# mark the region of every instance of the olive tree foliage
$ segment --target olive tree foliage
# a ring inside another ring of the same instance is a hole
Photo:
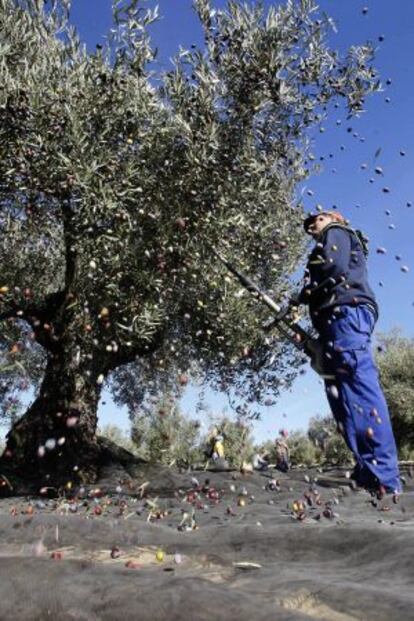
[[[310,419],[307,434],[308,438],[314,445],[316,449],[316,453],[319,461],[324,461],[331,464],[342,465],[347,465],[353,462],[353,458],[352,454],[348,448],[343,437],[339,431],[332,415],[323,417],[317,416]]]
[[[319,460],[319,453],[315,445],[310,440],[306,433],[299,430],[291,432],[287,441],[289,449],[289,457],[291,465],[310,466],[315,465]]]
[[[156,83],[148,67],[155,54],[147,32],[158,14],[136,0],[114,1],[114,25],[105,44],[90,54],[80,42],[69,20],[70,0],[0,0],[0,187],[1,281],[0,319],[24,320],[46,352],[47,403],[51,402],[55,387],[60,411],[77,410],[81,415],[96,407],[97,399],[86,400],[85,393],[96,392],[111,371],[138,359],[132,371],[136,385],[148,378],[150,389],[174,370],[196,372],[222,388],[231,384],[242,393],[259,400],[268,389],[277,393],[279,378],[292,379],[296,359],[285,343],[263,339],[259,328],[266,313],[230,278],[211,253],[214,245],[278,297],[288,290],[287,276],[302,255],[301,208],[294,201],[295,185],[307,176],[307,129],[319,123],[331,98],[344,97],[350,114],[361,112],[365,96],[378,87],[370,46],[352,47],[344,59],[326,45],[328,22],[320,18],[313,0],[303,0],[268,9],[229,2],[226,9],[215,11],[207,0],[194,2],[205,34],[205,50],[180,50],[173,68]]]
[[[320,462],[320,458],[321,452],[309,438],[306,433],[300,430],[297,430],[290,433],[288,438],[285,441],[288,448],[290,466],[313,466]],[[272,464],[278,463],[280,450],[276,445],[276,441],[269,440],[258,446],[258,452],[267,456],[267,460]]]
[[[253,428],[251,423],[243,416],[237,415],[232,417],[224,413],[220,414],[210,413],[209,420],[211,424],[210,431],[203,437],[203,443],[208,454],[211,454],[211,450],[214,443],[211,432],[214,431],[223,438],[224,455],[226,461],[231,467],[240,468],[244,462],[250,462],[255,452],[253,440]]]
[[[209,414],[210,429],[206,433],[202,433],[202,426],[199,420],[192,419],[182,413],[173,395],[163,394],[144,415],[136,415],[129,433],[112,424],[97,429],[98,436],[105,437],[149,463],[159,463],[170,466],[190,468],[198,468],[212,464],[211,457],[214,444],[214,437],[221,435],[223,439],[224,453],[226,461],[231,467],[240,468],[244,462],[250,462],[254,453],[252,434],[252,427],[243,420],[222,414]]]
[[[379,346],[376,361],[378,365],[382,385],[391,416],[393,429],[399,452],[400,459],[412,459],[414,455],[414,338],[404,337],[399,331],[395,330],[387,334],[383,334],[378,337]]]
[[[153,404],[152,410],[144,415],[134,417],[131,433],[131,439],[135,447],[135,451],[139,457],[147,461],[182,467],[188,467],[202,463],[205,458],[202,447],[199,421],[187,418],[181,411],[176,401],[171,395],[163,394],[159,400]]]
[[[97,427],[97,436],[106,438],[117,445],[119,447],[123,448],[133,454],[137,454],[137,448],[131,439],[129,432],[122,429],[115,424],[107,424],[102,427]]]
[[[5,426],[13,423],[23,411],[24,406],[22,398],[27,391],[37,389],[42,379],[45,355],[42,348],[34,342],[32,333],[23,322],[19,325],[14,323],[4,323],[0,338],[0,423]]]
[[[353,461],[353,457],[337,427],[334,419],[331,415],[322,417],[318,415],[310,419],[307,431],[305,432],[298,430],[291,432],[286,441],[289,448],[289,454],[290,463],[295,466],[304,465],[310,466],[318,464],[326,464],[341,466],[352,465]],[[277,462],[277,448],[275,442],[268,440],[259,447],[259,451],[267,454],[270,462]]]

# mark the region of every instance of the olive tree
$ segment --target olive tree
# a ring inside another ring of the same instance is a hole
[[[13,424],[23,412],[24,404],[24,397],[29,390],[34,391],[38,388],[42,379],[45,357],[43,349],[33,339],[33,334],[25,322],[11,322],[3,322],[0,338],[0,424],[4,426]]]
[[[379,349],[376,358],[380,373],[381,381],[391,417],[394,433],[401,458],[409,459],[413,457],[414,449],[414,338],[404,337],[398,330],[379,336]]]
[[[102,437],[107,439],[118,447],[120,447],[133,454],[136,454],[136,448],[134,444],[131,439],[130,435],[131,434],[114,424],[107,424],[102,427],[97,427],[97,433],[98,437]]]
[[[149,462],[156,462],[171,466],[187,468],[203,462],[204,456],[200,442],[200,423],[185,416],[180,410],[179,405],[174,401],[162,395],[160,399],[153,407],[149,413],[135,417],[132,427],[131,438],[136,447],[137,455]]]
[[[228,277],[210,251],[216,245],[278,297],[288,290],[287,277],[303,253],[300,206],[295,199],[295,186],[309,174],[307,129],[320,123],[331,98],[344,97],[350,114],[361,112],[366,94],[378,88],[370,46],[352,47],[343,59],[326,44],[329,20],[321,18],[313,1],[289,2],[267,10],[230,1],[225,9],[216,12],[207,0],[194,2],[206,37],[203,49],[179,50],[173,69],[158,77],[149,71],[154,57],[148,30],[158,15],[135,0],[114,1],[114,23],[105,45],[89,53],[70,24],[69,0],[0,0],[0,217],[1,247],[0,320],[26,322],[46,356],[43,379],[36,400],[9,432],[3,462],[21,473],[39,472],[50,479],[80,477],[93,479],[97,475],[100,451],[96,437],[97,407],[103,384],[115,370],[134,362],[142,377],[167,371],[196,373],[219,386],[235,386],[239,392],[257,399],[269,388],[276,393],[279,380],[294,377],[296,359],[290,349],[276,339],[264,341],[260,329],[264,311]]]
[[[325,460],[326,462],[338,465],[346,465],[352,462],[352,455],[346,444],[342,434],[340,432],[333,416],[329,415],[324,417],[317,416],[312,418],[309,422],[307,433],[309,439],[316,447],[319,461]]]

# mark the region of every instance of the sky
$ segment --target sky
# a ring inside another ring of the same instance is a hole
[[[318,204],[328,209],[334,205],[349,219],[354,227],[362,229],[370,239],[369,274],[380,308],[380,315],[375,334],[399,327],[406,336],[414,337],[414,185],[412,179],[414,164],[414,70],[412,60],[412,42],[414,35],[414,1],[404,0],[320,0],[319,7],[336,21],[338,33],[331,33],[330,44],[341,51],[370,39],[377,48],[375,64],[384,83],[385,91],[368,99],[365,113],[358,119],[347,120],[343,107],[331,110],[322,130],[314,129],[315,154],[324,168],[320,174],[308,180],[302,190],[306,211],[313,211]],[[255,425],[254,434],[258,442],[274,437],[282,427],[289,430],[306,429],[310,418],[317,414],[329,414],[321,380],[309,367],[304,375],[300,375],[290,391],[283,394],[275,407],[263,408],[262,420]],[[155,68],[159,72],[171,67],[171,59],[181,46],[187,48],[193,44],[202,45],[202,32],[190,0],[160,0],[158,4],[162,18],[152,29],[152,39],[159,53]],[[111,0],[72,0],[72,21],[89,50],[93,50],[111,26]],[[113,404],[108,394],[104,394],[99,411],[100,425],[114,423],[124,428],[128,427],[127,413]],[[182,407],[184,412],[194,416],[199,387],[190,387],[183,398]],[[205,401],[209,410],[220,411],[228,405],[226,396],[207,391]],[[225,5],[224,0],[212,1],[212,6],[219,8]],[[278,5],[277,1],[265,0],[265,6]],[[377,166],[384,170],[382,175],[374,173]],[[386,254],[376,253],[379,247],[386,248]],[[146,5],[155,6],[150,0]],[[410,271],[401,271],[406,266]]]

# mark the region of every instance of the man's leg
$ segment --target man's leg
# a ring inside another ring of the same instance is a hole
[[[338,319],[334,319],[325,326],[325,334],[332,346],[332,365],[337,381],[326,383],[328,397],[334,416],[342,430],[348,446],[352,451],[357,461],[356,475],[359,483],[368,487],[384,485],[389,492],[401,492],[401,484],[399,476],[397,451],[388,410],[379,381],[378,374],[370,349],[370,337],[374,324],[373,317],[367,309],[360,307],[344,307]]]
[[[344,401],[340,394],[341,386],[341,381],[336,382],[328,379],[325,383],[325,389],[330,408],[336,423],[339,431],[343,437],[348,447],[353,454],[357,464],[356,468],[359,469],[363,466],[363,461],[359,454],[356,429],[352,416],[344,406]]]
[[[363,469],[363,461],[359,453],[357,434],[357,430],[352,409],[348,408],[344,398],[342,385],[344,378],[354,371],[354,357],[346,352],[339,353],[332,349],[339,334],[343,345],[349,341],[347,334],[350,330],[346,317],[342,318],[339,325],[336,315],[333,314],[315,326],[325,344],[325,353],[330,372],[336,377],[335,381],[331,379],[324,381],[326,394],[334,419],[340,432],[353,455],[356,462],[353,478]],[[369,335],[358,336],[358,345],[361,341],[365,343]]]
[[[348,414],[346,418],[348,431],[356,440],[360,464],[359,482],[368,486],[373,478],[379,484],[384,485],[388,492],[401,492],[401,485],[399,474],[397,451],[390,418],[386,402],[379,382],[377,370],[369,350],[355,352],[357,360],[356,368],[353,374],[341,380],[340,398]]]

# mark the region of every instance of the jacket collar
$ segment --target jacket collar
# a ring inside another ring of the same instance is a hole
[[[322,240],[324,235],[331,229],[334,228],[339,228],[347,231],[352,234],[356,235],[355,231],[351,228],[341,224],[337,222],[333,222],[329,224],[319,233],[319,235],[315,238],[315,242],[318,242]]]
[[[365,256],[367,256],[368,252],[367,248],[362,241],[360,236],[360,232],[355,230],[350,227],[341,224],[337,222],[332,222],[326,226],[314,240],[316,244],[320,243],[324,238],[327,232],[334,227],[342,229],[346,231],[355,237],[359,244]]]

